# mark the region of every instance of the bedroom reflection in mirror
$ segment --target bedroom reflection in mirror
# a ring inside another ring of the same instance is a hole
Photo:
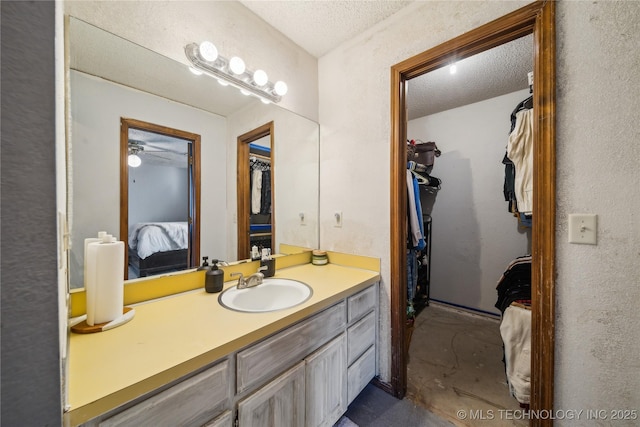
[[[138,120],[121,118],[121,172],[120,237],[126,242],[124,279],[131,279],[187,269],[198,265],[199,255],[200,170],[199,165],[200,135]]]

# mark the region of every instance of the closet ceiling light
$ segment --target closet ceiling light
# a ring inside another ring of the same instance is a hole
[[[241,90],[257,96],[265,103],[272,102],[276,103],[280,101],[282,96],[286,94],[288,90],[286,83],[279,81],[274,84],[268,80],[267,72],[261,70],[251,71],[247,69],[243,60],[238,57],[234,57],[229,60],[219,55],[217,50],[211,42],[202,42],[201,44],[191,43],[185,47],[185,53],[193,68],[217,79],[222,85],[231,85]]]
[[[449,69],[451,75],[456,74],[457,70],[457,66],[456,64],[452,64]]]

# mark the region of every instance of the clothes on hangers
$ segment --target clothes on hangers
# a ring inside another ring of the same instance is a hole
[[[262,171],[258,169],[253,169],[251,175],[251,210],[252,214],[260,214],[262,191]]]
[[[260,209],[259,213],[263,214],[267,214],[271,213],[271,170],[264,170],[260,173],[262,173],[261,198]]]
[[[423,225],[421,221],[422,215],[422,210],[420,202],[419,189],[417,180],[408,169],[406,174],[407,184],[408,206],[409,228],[409,233],[411,237],[411,241],[414,249],[423,249],[426,245],[424,238]]]
[[[516,123],[513,132],[510,133],[507,149],[507,156],[513,162],[515,170],[514,188],[517,201],[518,213],[532,213],[533,197],[533,109],[520,110],[516,115]]]
[[[516,215],[520,212],[531,214],[532,196],[532,142],[533,138],[532,121],[527,123],[525,120],[532,117],[532,113],[524,115],[523,111],[532,111],[533,103],[533,97],[528,97],[517,105],[511,114],[511,127],[507,151],[502,161],[505,166],[505,178],[503,188],[503,194],[508,204],[508,211]],[[518,165],[514,164],[514,159],[510,159],[509,146],[513,150],[523,149],[517,153],[512,151],[511,156],[518,156]],[[524,204],[524,207],[518,205],[518,200],[531,201]],[[516,169],[521,169],[519,176]]]

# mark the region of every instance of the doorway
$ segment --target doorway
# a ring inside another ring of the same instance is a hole
[[[238,245],[237,260],[251,258],[251,250],[253,246],[260,248],[269,248],[274,252],[276,247],[275,232],[275,195],[274,176],[275,172],[274,151],[274,123],[270,122],[237,137],[237,215],[238,230],[237,239]]]
[[[121,118],[120,149],[120,239],[125,242],[125,279],[143,277],[192,268],[198,265],[200,249],[200,135],[134,119]]]
[[[391,146],[391,318],[392,361],[390,390],[398,397],[404,397],[407,385],[406,314],[407,277],[406,266],[407,205],[406,178],[406,142],[407,137],[406,84],[408,80],[444,66],[454,60],[463,59],[532,33],[534,40],[534,74],[536,78],[533,95],[534,115],[534,138],[533,211],[532,250],[532,355],[531,410],[553,409],[554,350],[555,201],[555,4],[551,2],[535,2],[434,48],[406,60],[392,67],[391,74],[392,141]],[[552,420],[533,419],[531,425],[551,425]]]

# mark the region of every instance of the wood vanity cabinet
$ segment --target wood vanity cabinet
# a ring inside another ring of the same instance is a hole
[[[100,427],[150,426],[175,426],[202,425],[216,417],[224,411],[230,409],[230,365],[228,360],[224,360],[200,373],[177,384],[127,409],[96,424],[89,422],[86,426],[96,425]]]
[[[299,361],[297,365],[244,399],[238,405],[238,427],[257,427],[304,426],[308,427],[333,426],[346,411],[348,406],[376,374],[375,350],[377,313],[377,285],[373,285],[314,316],[238,353],[238,392],[242,392],[261,382],[253,378],[270,378],[276,372],[291,365],[292,360]],[[303,392],[297,393],[291,392],[301,388]],[[306,412],[302,417],[300,411]],[[310,350],[319,347],[315,352]]]
[[[305,426],[310,427],[333,426],[346,411],[348,406],[376,374],[376,349],[378,285],[375,284],[277,333],[228,356],[207,369],[148,398],[133,402],[125,409],[113,410],[85,424],[85,426],[150,426],[263,427]]]

